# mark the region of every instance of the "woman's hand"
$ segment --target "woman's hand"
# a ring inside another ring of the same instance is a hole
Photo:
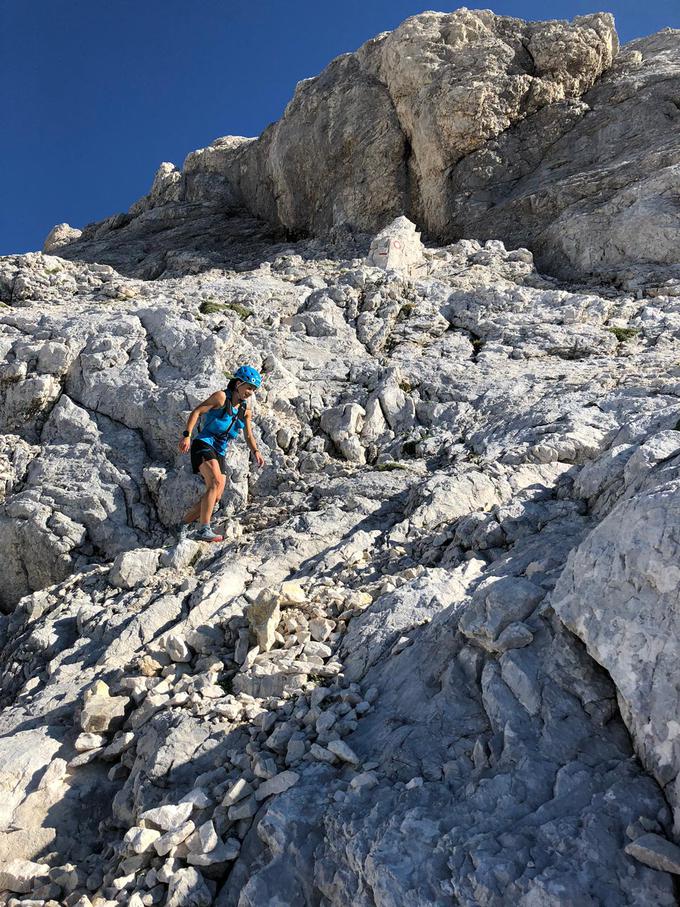
[[[182,437],[178,445],[180,453],[184,454],[188,452],[190,447],[190,438],[186,437]]]
[[[253,453],[257,464],[259,468],[263,467],[265,462],[263,457],[259,450],[255,450]]]

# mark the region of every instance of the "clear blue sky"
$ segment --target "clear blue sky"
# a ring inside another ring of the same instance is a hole
[[[79,227],[125,209],[148,190],[159,162],[168,160],[180,166],[187,153],[222,135],[257,135],[281,114],[298,80],[317,74],[335,55],[355,49],[374,34],[392,29],[409,16],[431,8],[451,11],[455,5],[394,0],[315,0],[57,0],[0,0],[0,109],[3,113],[0,158],[3,190],[0,205],[0,254],[36,250],[53,224],[64,221]],[[528,19],[567,18],[605,8],[614,14],[622,42],[669,26],[680,28],[680,0],[611,0],[598,6],[594,0],[491,0],[467,5]]]

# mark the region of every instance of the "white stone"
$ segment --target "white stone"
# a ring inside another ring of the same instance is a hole
[[[318,642],[323,642],[328,639],[328,638],[335,628],[335,621],[323,618],[314,618],[309,623],[309,629],[312,639]]]
[[[163,856],[167,854],[176,846],[184,841],[191,835],[195,828],[194,822],[190,820],[176,828],[167,832],[153,842],[153,846],[159,856]]]
[[[316,760],[332,764],[337,761],[337,756],[329,749],[323,747],[316,743],[313,743],[310,749],[310,753]]]
[[[368,771],[358,774],[353,777],[350,782],[350,787],[356,790],[369,790],[375,787],[379,783],[375,772],[371,771]]]
[[[46,238],[43,245],[43,252],[47,253],[51,253],[56,251],[62,247],[76,241],[81,235],[82,231],[72,227],[66,223],[62,223],[56,225],[51,229]]]
[[[14,859],[0,866],[0,889],[18,893],[27,893],[43,878],[47,876],[49,867],[43,864],[27,860]]]
[[[162,830],[167,831],[175,830],[184,825],[191,815],[193,808],[193,802],[184,802],[176,805],[168,804],[148,810],[140,814],[139,818],[152,823]]]
[[[192,658],[192,653],[185,640],[176,634],[170,634],[164,639],[165,650],[169,656],[174,662],[183,663],[190,662]]]
[[[241,778],[234,783],[228,790],[223,799],[222,804],[227,807],[231,806],[240,800],[252,793],[252,787],[245,779]]]
[[[187,845],[190,851],[194,853],[208,853],[218,846],[219,840],[212,821],[208,820],[197,828],[195,832],[187,839]]]
[[[137,854],[144,853],[149,850],[157,839],[161,837],[161,832],[155,829],[133,827],[124,835],[124,842]]]
[[[219,842],[217,846],[209,852],[200,854],[191,852],[187,855],[187,861],[190,865],[201,866],[210,866],[219,863],[229,862],[234,860],[238,857],[240,850],[240,842],[234,838],[230,838],[225,842]]]
[[[85,733],[78,735],[74,743],[74,747],[78,753],[102,747],[106,742],[106,737],[102,735],[93,733]]]
[[[110,582],[114,585],[126,589],[131,589],[150,580],[156,572],[161,551],[151,549],[138,549],[123,553],[114,560],[109,577]]]
[[[259,651],[264,652],[269,651],[275,642],[275,633],[279,623],[281,615],[279,597],[268,590],[262,590],[255,601],[248,608],[247,615],[251,628],[257,639]]]
[[[304,589],[301,584],[295,581],[284,581],[279,588],[279,594],[282,601],[290,605],[299,604],[303,604],[306,600],[306,594]]]
[[[367,261],[373,266],[401,271],[409,275],[415,274],[425,266],[424,249],[415,225],[405,217],[401,216],[395,220],[378,234],[372,241]]]
[[[180,800],[180,804],[186,803],[190,803],[197,809],[206,809],[211,805],[213,801],[204,790],[200,788],[196,788],[183,796]]]

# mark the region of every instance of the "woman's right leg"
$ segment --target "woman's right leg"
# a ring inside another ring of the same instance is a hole
[[[218,459],[203,460],[198,469],[206,484],[206,491],[196,506],[188,513],[187,518],[197,510],[200,521],[203,526],[209,525],[215,504],[224,491],[225,479],[219,468]]]

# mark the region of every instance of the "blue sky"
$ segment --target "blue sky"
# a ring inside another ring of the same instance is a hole
[[[0,255],[39,249],[53,224],[65,221],[79,227],[125,209],[148,190],[159,162],[167,160],[180,166],[187,153],[222,135],[258,135],[266,125],[279,117],[298,80],[317,74],[335,55],[355,49],[374,34],[394,28],[407,17],[432,8],[451,11],[456,5],[389,0],[343,0],[342,4],[304,0],[194,0],[0,0],[0,110],[4,111],[0,159],[4,183],[0,211]],[[583,0],[490,0],[484,3],[467,2],[469,8],[492,8],[496,13],[529,19],[568,18],[605,8],[614,14],[622,42],[670,26],[680,29],[680,0],[613,0],[599,7]]]

